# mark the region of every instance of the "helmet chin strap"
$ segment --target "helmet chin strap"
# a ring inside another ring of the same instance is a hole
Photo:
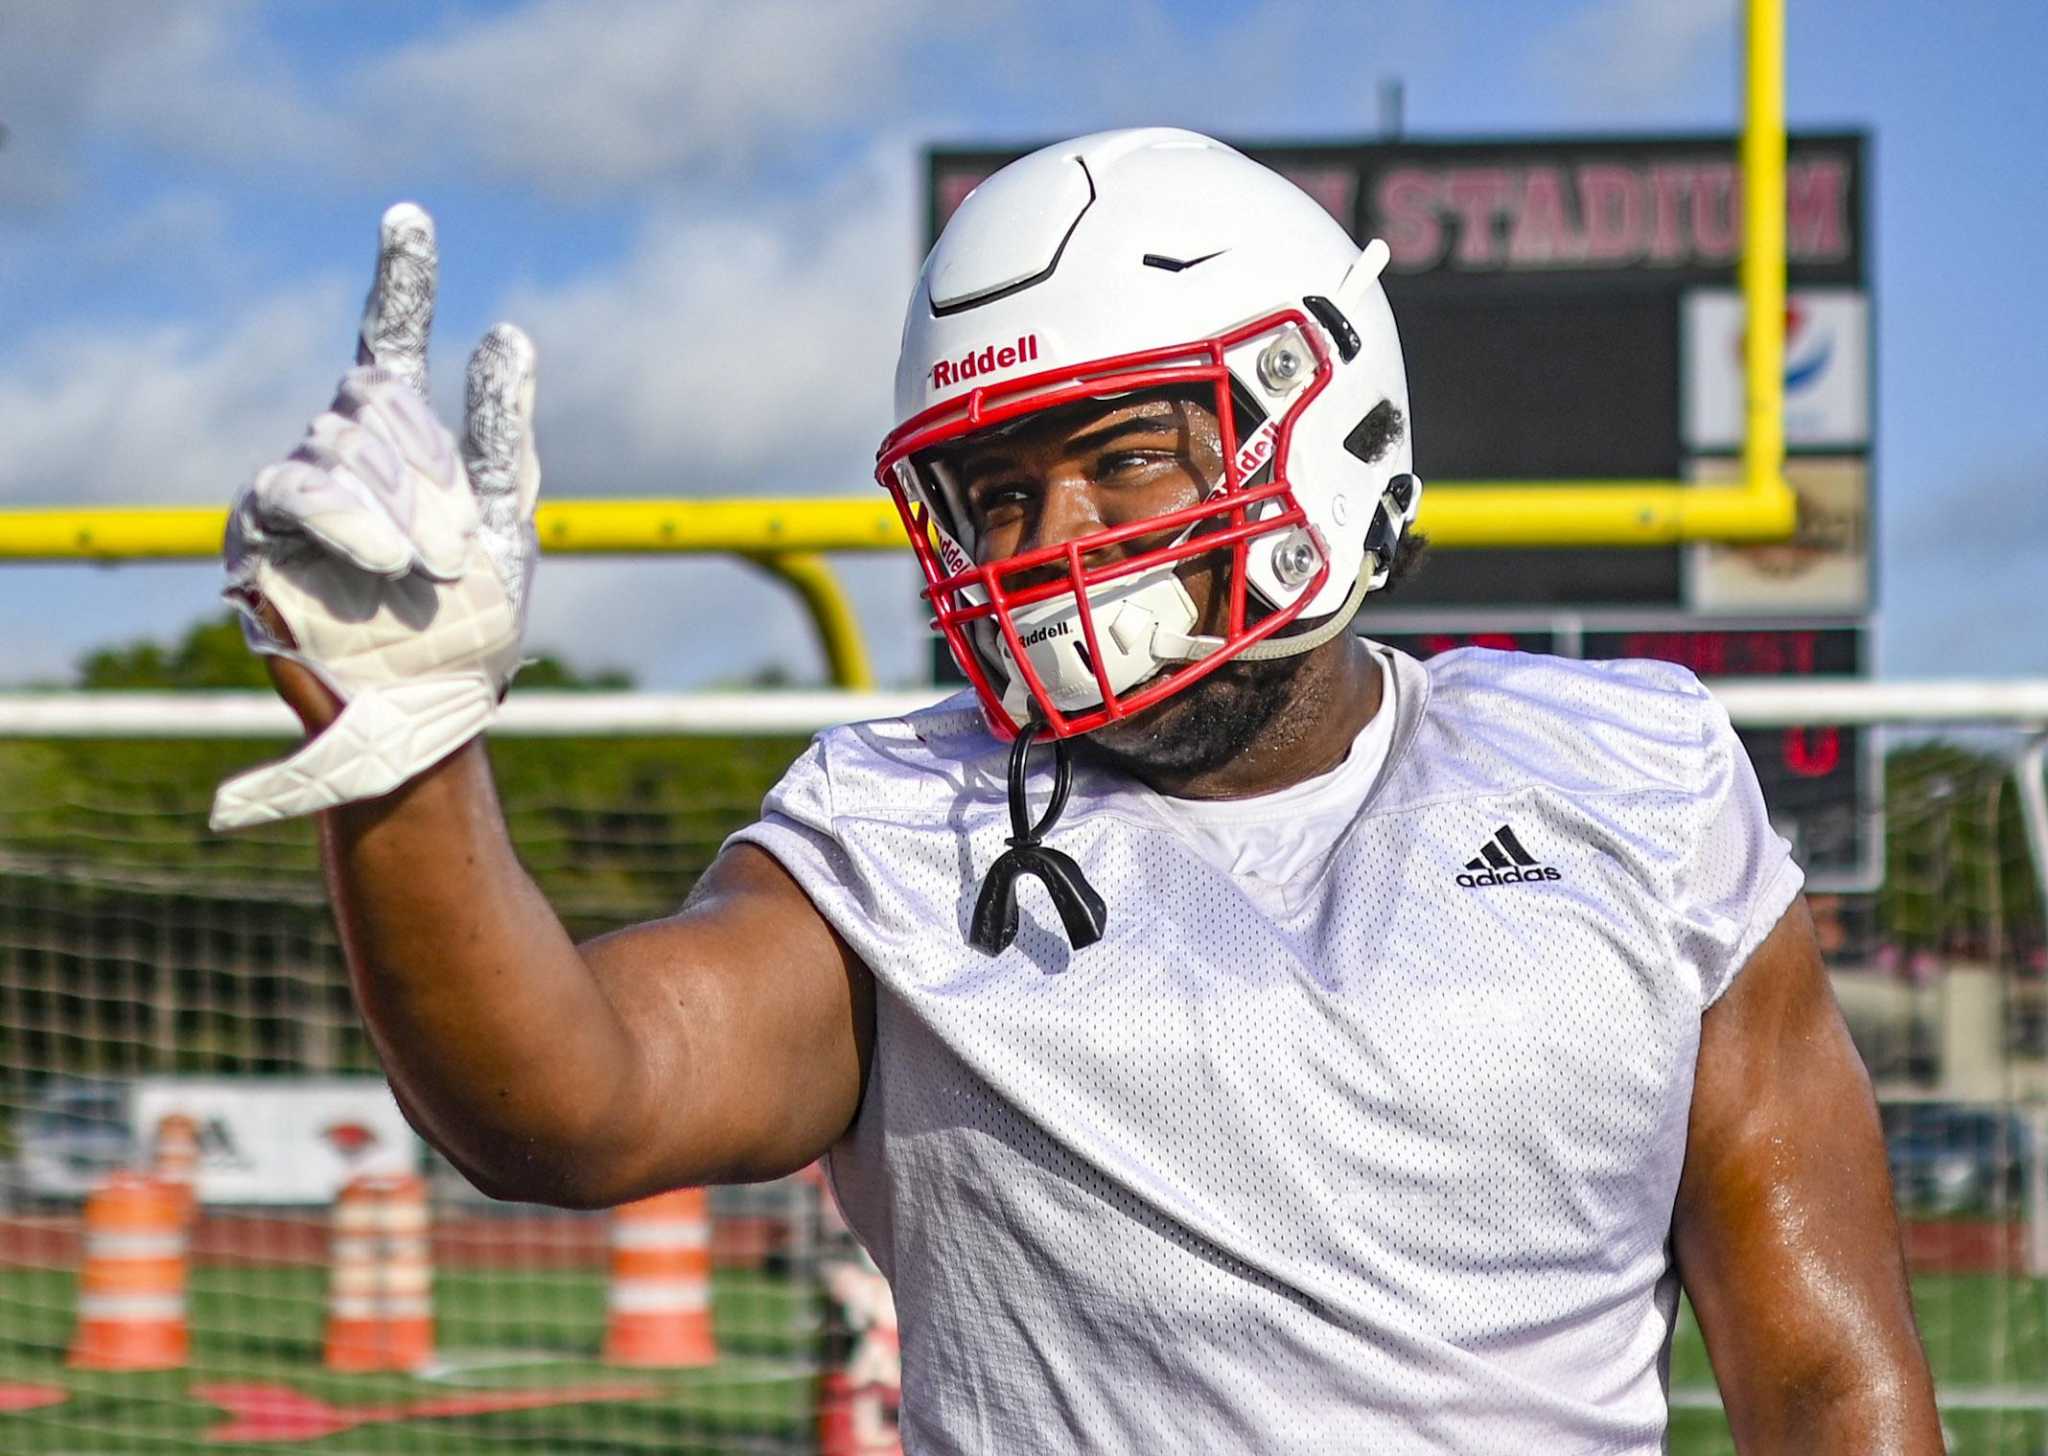
[[[1348,631],[1353,619],[1371,590],[1376,570],[1367,569],[1375,564],[1368,556],[1352,589],[1341,606],[1320,624],[1301,634],[1270,637],[1252,644],[1237,654],[1236,660],[1247,661],[1274,660],[1303,654],[1314,650]]]
[[[1248,646],[1235,656],[1239,661],[1262,661],[1282,659],[1314,651],[1345,632],[1370,592],[1383,584],[1392,565],[1398,526],[1413,518],[1416,486],[1413,476],[1398,476],[1383,494],[1358,575],[1344,602],[1320,624],[1302,633],[1270,637]],[[1156,659],[1194,661],[1211,655],[1226,645],[1221,637],[1180,633],[1162,625],[1155,629],[1150,650]],[[1178,539],[1185,540],[1192,527]]]

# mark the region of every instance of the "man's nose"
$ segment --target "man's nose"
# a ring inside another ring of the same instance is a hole
[[[1030,547],[1037,548],[1060,545],[1103,529],[1104,523],[1094,484],[1078,471],[1056,471],[1047,478],[1040,500]]]

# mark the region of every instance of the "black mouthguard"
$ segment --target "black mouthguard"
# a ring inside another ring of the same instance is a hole
[[[1009,947],[1018,931],[1017,880],[1024,875],[1035,876],[1047,888],[1072,948],[1079,950],[1100,940],[1106,923],[1106,906],[1071,856],[1041,844],[1065,808],[1072,786],[1071,750],[1063,739],[1053,739],[1055,776],[1051,799],[1036,825],[1027,823],[1026,781],[1033,730],[1027,725],[1014,741],[1008,766],[1008,806],[1013,832],[1007,842],[1010,847],[996,860],[985,876],[972,916],[970,943],[993,955]]]

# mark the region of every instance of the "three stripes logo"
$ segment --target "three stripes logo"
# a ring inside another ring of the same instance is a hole
[[[1509,825],[1502,824],[1482,847],[1480,854],[1465,863],[1465,872],[1456,877],[1457,885],[1468,889],[1510,884],[1555,881],[1562,879],[1559,869],[1540,865],[1521,843]]]

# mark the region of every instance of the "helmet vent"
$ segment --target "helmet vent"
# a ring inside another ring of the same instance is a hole
[[[1403,434],[1405,425],[1401,411],[1389,400],[1381,400],[1351,431],[1343,441],[1344,449],[1366,464],[1371,464],[1380,459]]]
[[[1092,175],[1084,159],[1077,157],[1071,159],[1079,169],[1086,194],[1074,216],[1060,237],[1050,259],[1040,268],[1024,276],[1012,275],[1011,281],[958,296],[941,298],[936,278],[929,280],[925,288],[933,317],[947,317],[1012,296],[1049,279],[1058,267],[1065,250],[1075,231],[1098,198]]]

